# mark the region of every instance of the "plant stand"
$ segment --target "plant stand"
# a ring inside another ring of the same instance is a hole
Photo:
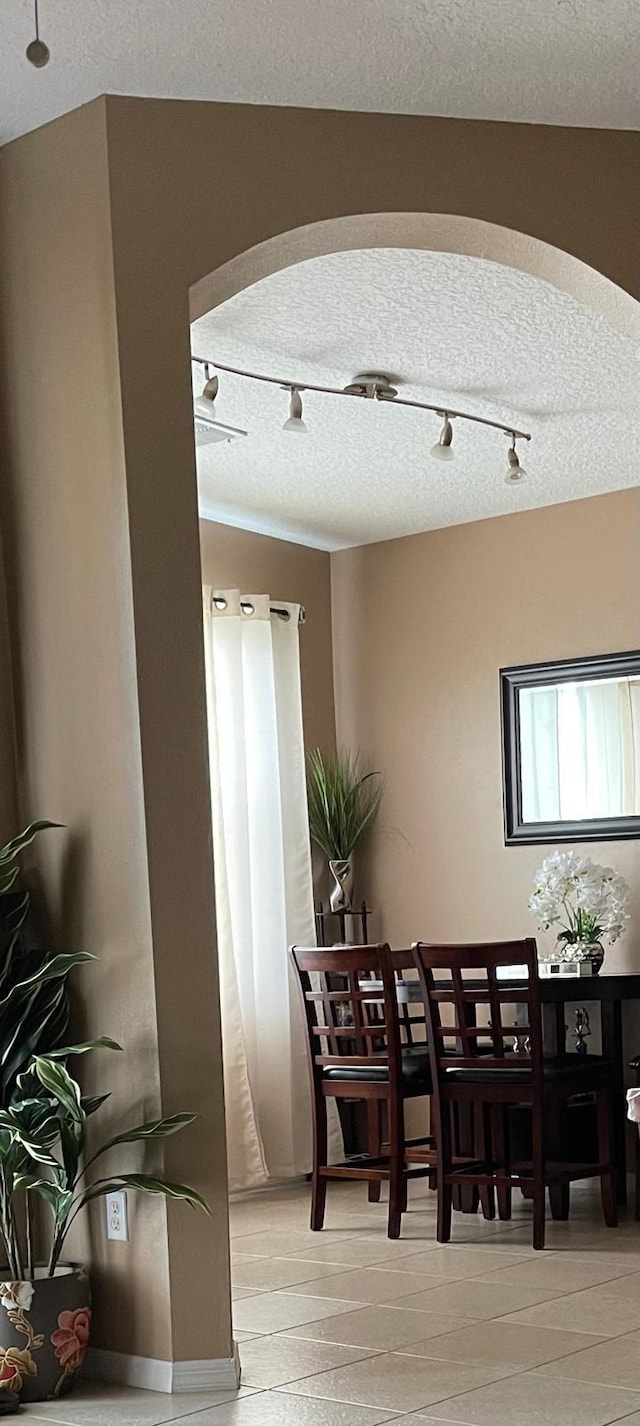
[[[368,922],[372,912],[363,900],[358,908],[353,908],[348,910],[334,911],[324,905],[322,901],[318,903],[315,913],[317,943],[319,947],[336,944],[351,945],[368,945]],[[327,938],[338,929],[339,941]],[[354,921],[360,925],[353,927]],[[346,935],[349,928],[351,936]],[[357,932],[353,939],[353,930]]]

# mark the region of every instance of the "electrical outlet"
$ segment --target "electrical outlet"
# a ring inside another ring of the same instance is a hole
[[[127,1208],[126,1193],[123,1191],[110,1193],[105,1199],[107,1222],[107,1237],[113,1240],[128,1241]]]

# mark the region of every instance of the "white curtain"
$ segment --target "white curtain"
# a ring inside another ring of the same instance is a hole
[[[203,592],[217,917],[230,1189],[241,1189],[308,1172],[311,1166],[311,1111],[302,1013],[287,957],[290,943],[316,944],[307,811],[299,656],[299,605],[277,605],[284,613],[271,612],[269,596],[248,596],[205,588]]]

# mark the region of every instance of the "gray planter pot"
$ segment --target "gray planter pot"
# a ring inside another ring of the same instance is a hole
[[[91,1321],[91,1303],[89,1277],[86,1268],[76,1265],[66,1265],[59,1268],[53,1278],[44,1277],[44,1269],[36,1270],[35,1282],[0,1281],[0,1399],[4,1392],[16,1392],[24,1403],[54,1399],[68,1393],[85,1358],[88,1345]]]

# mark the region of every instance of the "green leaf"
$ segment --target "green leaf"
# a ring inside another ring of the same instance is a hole
[[[116,1051],[122,1051],[123,1046],[106,1036],[102,1036],[93,1040],[54,1050],[47,1052],[47,1059],[52,1060],[56,1060],[65,1058],[69,1056],[83,1054],[96,1049],[104,1048]]]
[[[43,1042],[54,1045],[66,1028],[68,1017],[68,1004],[64,979],[43,986],[36,986],[23,1005],[14,1004],[12,1010],[15,1020],[13,1032],[9,1031],[5,1051],[0,1060],[4,1079],[8,1084],[15,1076],[18,1089],[24,1075],[17,1073],[23,1065],[30,1064],[33,1058],[43,1047]]]
[[[19,875],[19,866],[13,866],[6,870],[0,870],[0,895],[5,894],[12,888]]]
[[[111,1093],[110,1092],[96,1096],[83,1096],[81,1099],[81,1106],[86,1116],[88,1117],[93,1114],[111,1097]]]
[[[195,1120],[196,1115],[183,1113],[142,1124],[120,1134],[109,1141],[99,1148],[93,1158],[98,1157],[116,1146],[127,1143],[145,1142],[168,1137]]]
[[[193,1190],[181,1185],[147,1175],[125,1174],[114,1179],[99,1181],[90,1188],[80,1201],[84,1205],[93,1199],[127,1188],[139,1192],[163,1196],[169,1199],[185,1201],[192,1207],[199,1207],[210,1216],[210,1210],[205,1200]]]
[[[352,754],[342,749],[326,758],[317,747],[309,752],[307,760],[307,789],[309,824],[312,841],[331,859],[348,859],[362,836],[377,815],[382,795],[382,781],[380,773],[364,769],[360,753]]]
[[[81,1092],[79,1086],[70,1076],[64,1066],[45,1057],[37,1056],[34,1061],[34,1067],[39,1080],[45,1089],[54,1096],[75,1122],[84,1126],[85,1117],[81,1105]]]
[[[49,1180],[41,1179],[33,1175],[23,1174],[17,1174],[14,1178],[14,1189],[18,1191],[36,1192],[53,1211],[57,1227],[66,1221],[72,1206],[74,1197],[73,1192]]]
[[[11,861],[23,850],[32,843],[38,834],[43,830],[55,828],[62,828],[65,824],[59,824],[45,820],[40,820],[31,824],[22,832],[0,849],[0,864]]]
[[[81,1121],[69,1118],[59,1121],[60,1142],[67,1185],[70,1189],[75,1183],[78,1173],[79,1162],[84,1143],[85,1131],[85,1119],[84,1114]]]
[[[30,1158],[39,1163],[58,1169],[60,1166],[57,1159],[51,1154],[49,1145],[43,1140],[16,1125],[10,1125],[4,1117],[0,1127],[10,1133],[14,1143],[18,1144]]]
[[[0,1002],[0,1006],[8,1004],[11,999],[21,991],[26,990],[38,984],[43,984],[50,980],[65,977],[74,966],[97,959],[92,954],[85,952],[59,954],[48,961],[44,961],[38,971],[26,979],[13,985],[6,996]]]

